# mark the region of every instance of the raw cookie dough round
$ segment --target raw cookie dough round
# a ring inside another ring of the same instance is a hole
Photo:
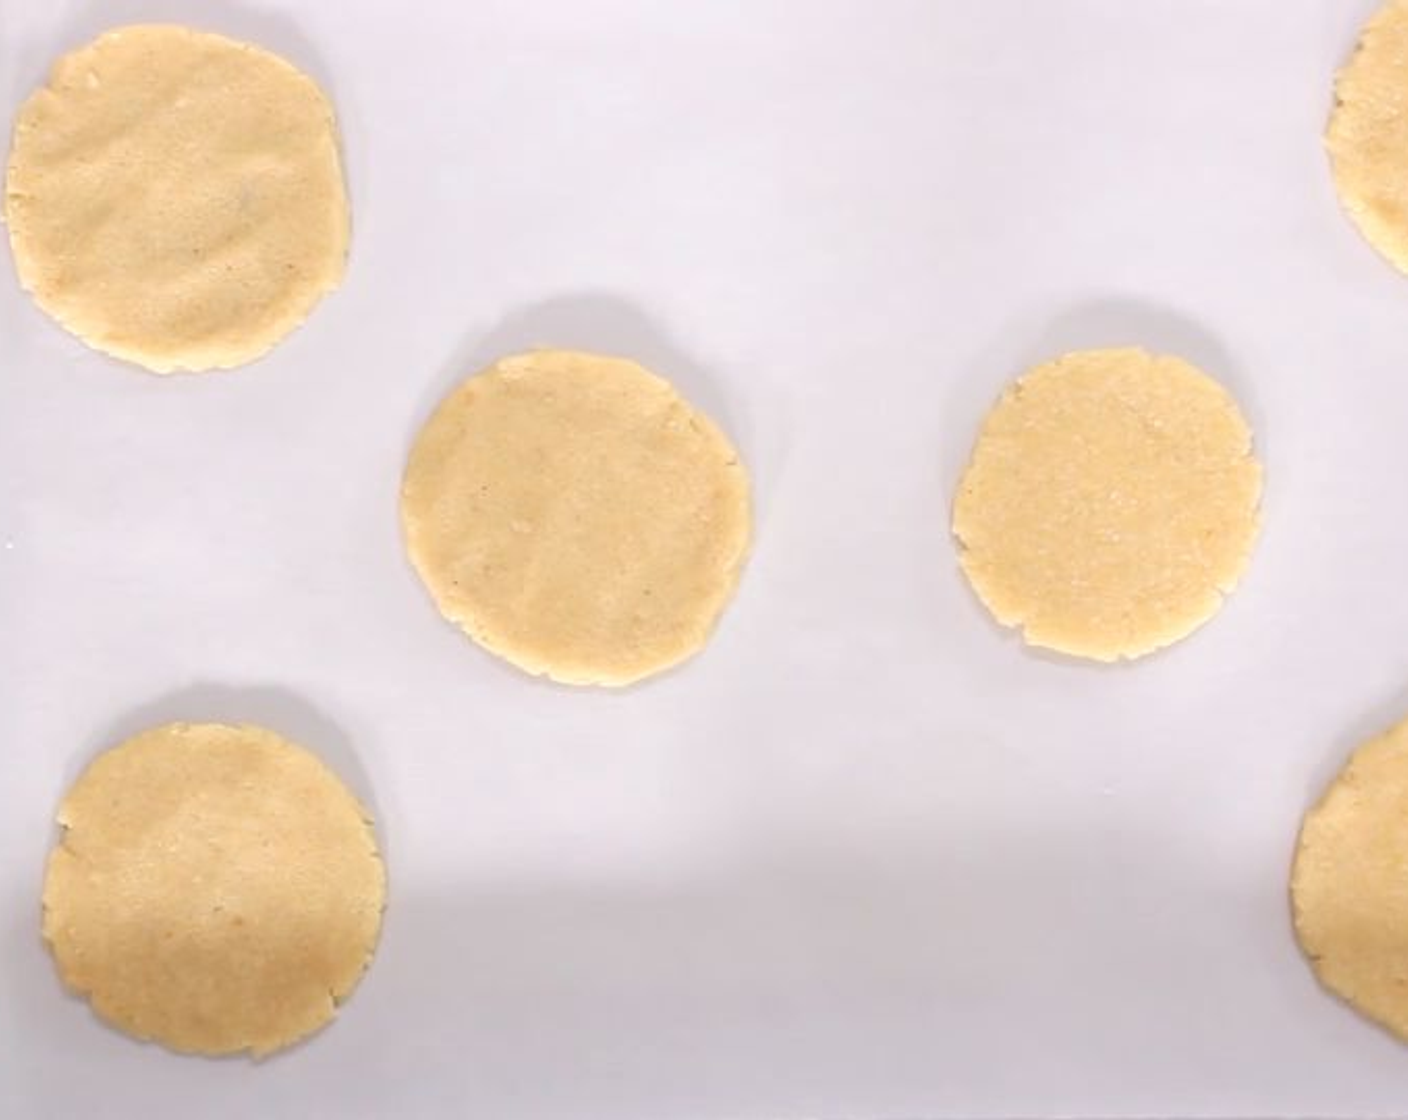
[[[1292,871],[1291,889],[1295,935],[1322,984],[1368,1017],[1408,1042],[1408,839],[1408,721],[1359,748],[1303,822]]]
[[[98,757],[78,779],[59,808],[62,842],[51,852],[44,889],[44,932],[66,985],[89,998],[96,1012],[121,1030],[183,1052],[220,1055],[248,1050],[259,1056],[288,1045],[327,1024],[362,975],[376,944],[385,896],[385,875],[368,815],[335,775],[312,754],[259,727],[175,724],[144,732]]]
[[[1262,469],[1252,453],[1250,430],[1228,392],[1183,360],[1128,348],[1074,352],[1031,370],[1009,387],[986,419],[954,502],[953,529],[961,544],[961,564],[976,593],[1001,624],[1021,628],[1028,644],[1103,661],[1139,657],[1187,635],[1215,614],[1245,568],[1257,534]]]
[[[305,319],[318,300],[340,283],[347,251],[349,219],[332,108],[317,85],[286,61],[255,46],[177,26],[155,25],[116,28],[56,62],[48,83],[22,105],[15,123],[6,184],[5,216],[20,281],[46,312],[92,347],[159,372],[236,366],[261,355]]]
[[[403,483],[402,517],[410,558],[444,615],[483,645],[526,671],[573,684],[623,685],[671,667],[701,649],[734,588],[750,542],[749,482],[735,450],[714,424],[680,397],[669,383],[628,360],[571,352],[541,351],[503,359],[455,389],[439,407],[414,444]]]
[[[1357,49],[1336,78],[1336,100],[1326,136],[1336,187],[1343,206],[1364,237],[1401,271],[1408,271],[1408,115],[1405,111],[1405,91],[1408,87],[1408,0],[1389,0],[1364,27]]]

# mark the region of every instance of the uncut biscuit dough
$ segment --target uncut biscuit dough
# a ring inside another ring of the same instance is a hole
[[[735,587],[750,541],[749,485],[736,452],[715,425],[685,402],[667,382],[628,360],[570,352],[543,351],[506,358],[465,381],[444,400],[417,439],[405,473],[401,513],[410,558],[443,613],[485,647],[527,671],[567,683],[623,685],[668,668],[700,649]]]
[[[1021,628],[1028,644],[1103,661],[1139,657],[1185,636],[1215,614],[1248,563],[1258,528],[1261,469],[1252,452],[1250,430],[1228,392],[1186,362],[1132,348],[1075,352],[1033,369],[1008,388],[985,422],[954,502],[953,529],[961,545],[961,565],[977,594],[1001,624]]]
[[[1346,211],[1366,239],[1399,270],[1408,271],[1408,115],[1404,92],[1408,87],[1408,0],[1389,0],[1363,29],[1356,51],[1336,78],[1336,98],[1326,137],[1337,191]]]
[[[385,895],[385,875],[367,813],[332,772],[310,753],[259,727],[173,724],[144,732],[96,758],[72,787],[58,811],[63,837],[50,856],[44,890],[44,932],[66,985],[89,998],[98,1015],[132,1036],[158,1041],[176,1051],[214,1055],[246,1051],[261,1055],[288,1045],[325,1025],[358,982],[376,945]]]
[[[1322,984],[1371,1019],[1408,1042],[1408,850],[1408,725],[1407,721],[1359,748],[1303,821],[1290,880],[1294,925],[1298,942]]]
[[[16,117],[6,180],[5,216],[19,279],[44,310],[92,347],[159,372],[236,366],[261,355],[305,319],[318,300],[341,282],[349,235],[349,220],[332,108],[316,84],[286,61],[258,47],[177,26],[155,25],[114,29],[56,62],[47,85],[27,99]]]

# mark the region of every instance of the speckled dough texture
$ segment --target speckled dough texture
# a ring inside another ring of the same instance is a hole
[[[624,685],[671,667],[701,649],[735,587],[750,541],[749,481],[734,449],[713,423],[683,400],[669,383],[629,360],[571,352],[543,351],[506,358],[460,385],[440,406],[415,443],[404,478],[401,512],[410,558],[444,615],[488,649],[527,671],[572,684]]]
[[[349,219],[332,109],[316,84],[286,61],[255,46],[174,25],[117,28],[57,61],[49,80],[23,104],[16,118],[6,180],[5,214],[19,280],[44,310],[90,346],[158,372],[233,367],[260,356],[305,319],[318,300],[340,282],[347,252]]]
[[[1408,272],[1408,0],[1391,0],[1378,11],[1363,30],[1356,50],[1336,79],[1335,103],[1326,138],[1338,194],[1346,211],[1368,241],[1400,270]]]
[[[377,941],[385,895],[385,875],[367,813],[332,772],[310,753],[257,726],[173,724],[145,732],[96,758],[74,785],[58,810],[63,837],[50,856],[45,884],[43,931],[65,983],[87,997],[102,1018],[137,1038],[155,1040],[177,1051],[213,1055],[248,1051],[259,1056],[286,1046],[325,1025],[359,981]]]
[[[1402,1039],[1408,1041],[1408,853],[1408,721],[1359,748],[1303,822],[1291,876],[1294,928],[1301,947],[1325,987]]]
[[[954,502],[953,528],[961,546],[961,565],[977,594],[1001,624],[1021,628],[1028,644],[1101,661],[1139,657],[1184,637],[1215,614],[1246,567],[1256,538],[1262,471],[1252,452],[1252,435],[1233,398],[1219,385],[1183,360],[1129,348],[1076,352],[1035,368],[1011,385],[986,419]]]

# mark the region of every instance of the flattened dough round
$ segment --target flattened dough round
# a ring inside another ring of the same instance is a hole
[[[675,665],[701,648],[736,585],[750,537],[749,485],[735,450],[714,424],[680,397],[669,383],[628,360],[571,352],[541,351],[503,359],[451,392],[423,430],[411,454],[403,484],[402,517],[410,558],[441,610],[483,646],[531,673],[574,684],[624,685]]]
[[[961,565],[979,597],[1001,624],[1021,628],[1028,644],[1101,661],[1138,657],[1182,638],[1213,616],[1244,570],[1257,534],[1262,471],[1252,452],[1251,432],[1232,398],[1221,386],[1182,360],[1129,348],[1075,352],[1031,370],[1009,387],[986,419],[955,500],[952,528],[961,544]]]
[[[1360,747],[1303,822],[1292,871],[1291,891],[1295,933],[1302,949],[1322,984],[1368,1017],[1408,1042],[1408,721]]]
[[[309,752],[260,727],[172,724],[140,734],[98,757],[77,780],[58,810],[64,834],[49,858],[44,893],[44,932],[66,985],[88,997],[97,1013],[121,1030],[181,1052],[219,1054],[249,1051],[259,1056],[286,1046],[327,1024],[361,977],[377,941],[385,895],[385,874],[367,813],[332,772]]]
[[[178,26],[154,25],[117,28],[57,61],[47,84],[25,101],[16,118],[7,174],[5,212],[19,279],[43,309],[87,344],[157,372],[231,367],[257,358],[305,319],[318,300],[340,283],[347,251],[349,219],[332,108],[316,84],[284,60],[255,46]]]
[[[1408,0],[1389,0],[1364,27],[1357,49],[1336,79],[1336,101],[1326,136],[1336,187],[1344,208],[1366,239],[1399,270],[1408,271]]]

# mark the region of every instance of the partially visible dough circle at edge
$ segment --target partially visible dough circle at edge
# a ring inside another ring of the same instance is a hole
[[[1298,839],[1291,878],[1292,909],[1296,938],[1321,983],[1350,1005],[1403,1040],[1408,1041],[1408,897],[1404,870],[1408,865],[1408,724],[1407,720],[1358,748],[1305,817]]]
[[[1353,54],[1335,77],[1335,103],[1324,139],[1331,161],[1336,190],[1346,213],[1368,242],[1400,271],[1408,272],[1408,114],[1405,110],[1404,90],[1408,87],[1408,0],[1387,0],[1364,27]]]

